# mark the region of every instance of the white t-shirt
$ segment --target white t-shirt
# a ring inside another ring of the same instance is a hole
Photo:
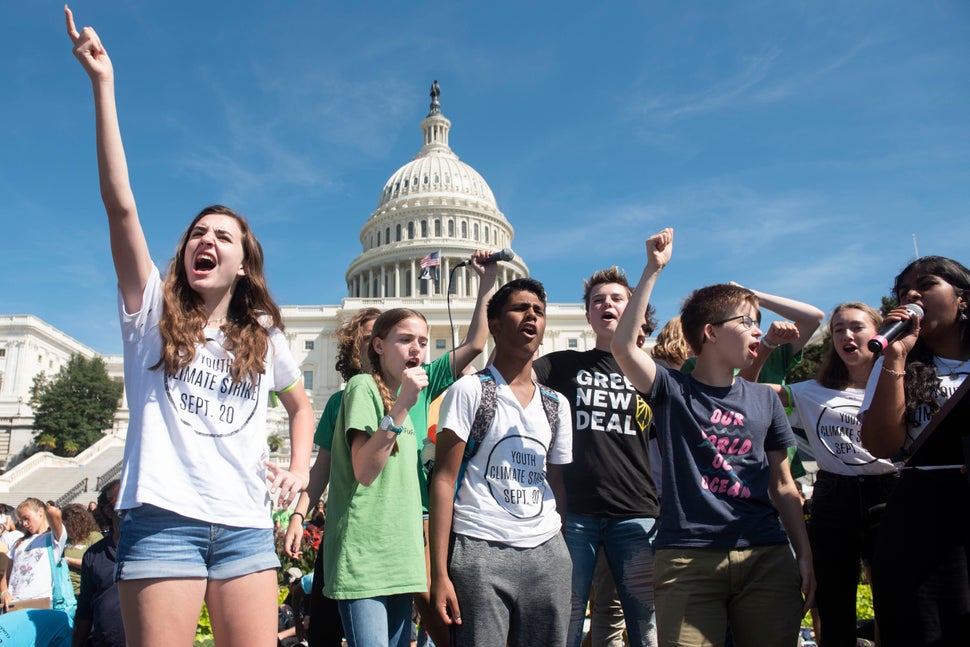
[[[27,600],[52,597],[53,587],[52,575],[47,547],[48,538],[51,537],[55,563],[61,558],[67,539],[66,527],[59,538],[53,538],[48,531],[25,539],[10,552],[11,564],[9,582],[9,588],[14,599],[19,600]]]
[[[453,528],[456,533],[484,540],[500,542],[511,546],[529,548],[544,543],[560,531],[561,521],[552,491],[546,479],[546,463],[566,464],[572,461],[572,433],[570,408],[567,399],[559,393],[558,428],[552,448],[552,433],[537,388],[528,406],[523,409],[500,373],[492,365],[491,370],[495,378],[497,401],[495,416],[476,453],[469,462],[454,507]],[[482,388],[478,376],[468,375],[457,381],[446,393],[440,409],[439,429],[449,429],[466,442],[481,398]]]
[[[897,471],[891,461],[874,457],[861,445],[861,424],[857,416],[865,391],[858,388],[839,390],[823,387],[815,379],[790,385],[796,408],[803,424],[820,469],[831,473],[851,476],[888,474]]]
[[[5,545],[7,549],[5,552],[9,553],[17,541],[25,535],[20,530],[8,530],[0,534],[0,541]]]
[[[964,380],[970,373],[970,360],[960,363],[953,360],[946,360],[938,357],[934,357],[940,381],[940,387],[937,393],[937,400],[942,404],[961,386]],[[860,415],[863,415],[869,409],[879,377],[882,372],[884,357],[878,357],[867,382],[864,400],[860,408]],[[908,453],[912,444],[929,422],[931,418],[927,407],[923,406],[919,412],[919,426],[915,427],[908,424],[906,428],[907,437],[902,448]]]
[[[283,334],[276,328],[270,330],[271,345],[265,361],[265,371],[254,384],[245,378],[238,384],[233,383],[229,371],[233,356],[223,348],[223,333],[217,329],[205,329],[206,346],[197,346],[193,362],[173,376],[161,369],[149,370],[160,358],[161,338],[158,324],[162,313],[162,287],[157,268],[153,269],[144,291],[141,312],[127,314],[120,293],[119,298],[124,351],[125,382],[130,410],[130,421],[125,450],[118,509],[123,510],[147,503],[191,518],[237,527],[272,528],[271,511],[264,461],[268,459],[266,412],[269,391],[283,391],[300,377],[300,370],[292,358]]]

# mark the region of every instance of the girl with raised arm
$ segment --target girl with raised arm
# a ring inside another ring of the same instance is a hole
[[[427,592],[422,529],[420,484],[415,466],[418,439],[410,411],[430,381],[421,363],[428,344],[428,325],[423,315],[413,310],[398,307],[382,314],[374,321],[368,351],[371,372],[353,376],[347,383],[335,426],[331,459],[330,490],[324,548],[325,595],[338,601],[348,647],[408,647],[413,593]]]
[[[872,370],[860,411],[863,443],[875,456],[907,460],[883,516],[873,564],[873,594],[883,647],[966,644],[970,623],[970,492],[966,471],[967,455],[960,443],[966,427],[938,427],[914,454],[913,443],[970,374],[970,270],[952,259],[930,255],[911,262],[895,279],[894,292],[901,306],[887,315],[886,322],[910,320],[909,330],[887,346]],[[904,307],[916,303],[926,312],[922,322]]]
[[[125,379],[130,415],[118,507],[123,516],[117,556],[119,587],[127,638],[129,645],[192,645],[203,599],[207,604],[217,645],[272,645],[276,636],[276,557],[272,534],[271,493],[285,506],[307,485],[313,414],[285,339],[281,315],[265,284],[262,250],[244,218],[222,205],[203,209],[184,232],[164,280],[151,259],[131,190],[114,97],[114,72],[109,56],[93,28],[76,29],[71,11],[64,7],[75,54],[93,83],[100,188],[108,219],[112,254],[119,283],[119,306],[124,344]],[[277,393],[289,416],[292,453],[289,470],[268,462],[266,411],[270,391]]]

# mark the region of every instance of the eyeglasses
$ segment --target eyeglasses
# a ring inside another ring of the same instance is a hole
[[[757,321],[747,315],[737,315],[716,322],[712,322],[712,325],[717,326],[736,320],[740,320],[742,325],[746,329],[750,329],[753,325],[757,324]]]

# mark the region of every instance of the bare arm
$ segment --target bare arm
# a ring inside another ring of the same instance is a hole
[[[307,485],[309,478],[309,462],[312,446],[313,412],[302,383],[298,381],[292,388],[278,394],[279,399],[288,413],[290,436],[290,466],[284,470],[274,463],[266,461],[269,472],[268,478],[272,481],[270,489],[271,494],[278,494],[278,506],[287,507]]]
[[[803,615],[814,605],[814,596],[816,587],[812,562],[812,553],[804,521],[801,498],[788,467],[787,454],[786,450],[773,450],[767,452],[770,474],[769,493],[779,515],[794,550],[801,578],[801,587],[804,598]]]
[[[466,444],[451,429],[445,429],[437,434],[434,476],[431,481],[430,530],[429,545],[431,561],[431,592],[432,606],[440,622],[446,625],[461,623],[457,596],[448,572],[448,552],[453,519],[455,488]]]
[[[9,588],[9,581],[13,566],[13,561],[12,559],[8,561],[6,568],[2,574],[0,574],[0,608],[4,612],[9,611],[9,604],[12,600],[12,594]]]
[[[920,321],[904,308],[897,308],[888,314],[884,320],[887,324],[895,321],[908,319],[912,322],[910,329],[887,346],[883,353],[883,363],[869,408],[862,417],[861,438],[863,446],[878,458],[889,458],[903,448],[907,437],[906,420],[906,403],[904,385],[904,378],[906,357],[915,344],[920,332]]]
[[[140,311],[142,295],[152,269],[150,254],[138,217],[135,201],[129,180],[127,164],[119,125],[114,92],[114,74],[111,61],[96,32],[90,27],[86,27],[79,33],[76,28],[71,10],[65,7],[67,30],[74,44],[74,54],[91,79],[95,105],[97,153],[101,194],[108,218],[112,254],[125,308],[129,312]]]
[[[309,472],[309,480],[306,488],[300,495],[293,513],[290,518],[284,542],[284,549],[287,555],[293,558],[299,558],[301,554],[300,547],[303,535],[303,524],[310,509],[314,508],[322,495],[329,481],[331,465],[331,451],[320,448],[315,461]]]
[[[757,382],[762,368],[771,354],[781,344],[794,344],[800,337],[800,332],[795,323],[784,321],[774,321],[761,341],[755,360],[748,366],[740,370],[738,375],[746,380]]]
[[[756,290],[752,290],[758,298],[762,307],[792,321],[798,329],[798,338],[784,343],[791,343],[793,349],[796,353],[801,350],[824,320],[824,312],[812,305],[791,299],[762,292]]]
[[[361,429],[348,430],[351,453],[351,458],[355,479],[363,485],[368,487],[379,476],[396,444],[397,434],[391,431],[376,430],[371,436]],[[402,376],[402,384],[397,399],[388,413],[393,420],[396,427],[403,424],[411,407],[416,403],[419,392],[428,386],[428,376],[422,367],[406,368]]]
[[[491,250],[479,250],[472,257],[472,262],[471,266],[479,276],[479,289],[476,303],[466,336],[461,345],[454,350],[452,364],[453,377],[457,379],[468,365],[484,350],[488,335],[488,328],[486,310],[488,301],[495,292],[495,286],[498,270],[498,263],[483,265],[482,261],[490,255]]]
[[[650,299],[653,287],[660,273],[671,258],[673,241],[673,229],[667,228],[646,240],[647,262],[640,280],[619,322],[611,344],[613,354],[624,373],[636,389],[643,393],[651,392],[656,373],[656,365],[651,355],[641,350],[637,345],[637,339]]]

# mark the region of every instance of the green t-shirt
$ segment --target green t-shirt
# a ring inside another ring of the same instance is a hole
[[[428,414],[430,403],[455,382],[450,363],[452,355],[450,351],[430,364],[423,365],[429,379],[429,385],[420,392],[416,403],[408,412],[416,430],[417,450],[415,461],[420,487],[422,506],[424,512],[428,510],[429,498],[427,476],[420,460],[420,453],[428,434]],[[334,433],[343,391],[332,394],[325,407],[314,435],[314,443],[325,450],[332,451]]]
[[[384,407],[376,384],[371,375],[357,375],[347,383],[337,418],[332,446],[330,490],[326,531],[324,540],[325,594],[334,599],[356,599],[427,591],[424,557],[423,534],[419,486],[414,469],[414,457],[417,452],[416,429],[409,415],[403,422],[404,430],[397,438],[398,450],[391,454],[381,472],[370,486],[363,486],[354,477],[347,430],[358,429],[371,435],[378,430]]]

